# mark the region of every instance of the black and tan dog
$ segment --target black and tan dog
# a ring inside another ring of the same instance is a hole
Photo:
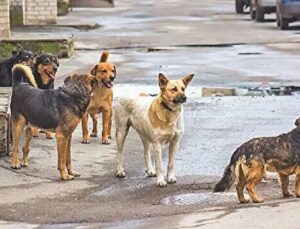
[[[32,67],[34,55],[31,51],[23,50],[18,52],[14,51],[12,53],[12,57],[8,59],[1,62],[0,65],[0,87],[11,87],[12,85],[12,69],[15,64],[24,64]]]
[[[57,57],[49,53],[42,53],[35,57],[33,62],[32,71],[38,88],[43,89],[53,89],[54,87],[54,82],[56,73],[59,66],[59,62]],[[38,137],[40,130],[36,128],[32,128],[33,137]],[[48,131],[45,131],[46,137],[46,138],[51,139],[53,138],[52,134]]]
[[[82,143],[89,143],[88,124],[88,115],[92,116],[93,124],[93,128],[92,132],[91,137],[96,137],[98,133],[97,124],[97,119],[96,115],[102,112],[102,144],[110,144],[111,131],[112,117],[113,86],[116,75],[116,66],[108,61],[109,51],[104,51],[101,56],[100,61],[91,69],[91,74],[95,76],[98,83],[91,97],[90,103],[85,114],[82,119],[82,128],[83,136]]]
[[[283,196],[287,197],[291,195],[288,189],[290,175],[295,174],[296,176],[296,182],[295,189],[297,197],[300,197],[300,119],[297,119],[295,123],[297,127],[291,131],[285,134],[282,134],[276,137],[268,137],[256,138],[249,141],[240,146],[232,155],[230,163],[225,169],[223,177],[216,185],[213,190],[216,192],[222,192],[230,188],[237,179],[236,189],[238,197],[240,203],[247,203],[250,201],[244,197],[243,191],[245,187],[254,203],[260,203],[264,201],[261,197],[257,196],[256,191],[256,184],[262,180],[265,170],[278,173]]]
[[[80,174],[72,169],[71,162],[71,142],[72,134],[79,122],[89,103],[90,96],[96,83],[95,77],[91,75],[79,75],[77,74],[69,76],[65,79],[63,86],[57,89],[46,90],[38,89],[30,68],[23,65],[16,65],[13,69],[13,78],[14,84],[11,105],[13,132],[14,141],[12,149],[12,154],[11,167],[17,169],[28,166],[29,145],[32,137],[31,126],[38,127],[56,133],[58,156],[58,167],[62,180],[68,180],[80,175]],[[19,162],[18,155],[18,147],[21,135],[25,126],[27,126],[26,131],[26,139],[24,147],[22,148],[23,154],[23,159]],[[28,79],[30,84],[21,82],[22,77]]]

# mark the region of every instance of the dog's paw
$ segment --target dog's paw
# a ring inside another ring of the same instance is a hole
[[[241,199],[243,200],[239,200],[240,204],[243,204],[251,202],[250,201],[250,199]]]
[[[88,138],[83,138],[82,143],[83,144],[90,144],[90,139]]]
[[[293,196],[293,194],[289,192],[285,192],[287,193],[283,193],[283,197],[286,198]]]
[[[163,187],[167,186],[167,182],[163,179],[161,180],[157,180],[157,186],[159,187]]]
[[[61,176],[61,179],[65,181],[72,180],[74,179],[74,176],[70,175],[65,175]]]
[[[108,138],[111,139],[112,139],[112,138],[110,134]]]
[[[33,131],[32,134],[33,137],[39,137],[39,132]]]
[[[126,173],[124,169],[120,170],[118,170],[116,174],[116,176],[120,178],[124,178],[126,175]]]
[[[70,175],[75,177],[79,177],[82,175],[80,173],[74,170],[70,169],[69,171],[68,169],[68,175]]]
[[[53,139],[53,135],[50,133],[46,132],[46,139]]]
[[[255,203],[260,203],[264,202],[264,199],[259,197],[257,197],[257,198],[252,200],[254,204]]]
[[[92,133],[91,132],[90,137],[97,137],[97,133]]]
[[[154,169],[147,169],[146,172],[149,178],[150,177],[156,177],[156,173]]]
[[[29,163],[28,159],[22,159],[20,162],[20,166],[23,167],[28,167]]]
[[[110,144],[110,140],[108,139],[103,139],[102,141],[102,145],[103,144],[107,145]]]
[[[21,167],[20,162],[18,158],[14,159],[12,159],[11,164],[11,168],[14,169],[21,169]]]
[[[172,176],[168,176],[167,181],[169,183],[176,183],[177,181],[176,177],[174,175]]]

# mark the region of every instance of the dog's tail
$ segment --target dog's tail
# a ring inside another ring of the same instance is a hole
[[[106,51],[103,51],[100,59],[100,63],[107,62],[109,55],[109,51],[105,50]]]
[[[23,82],[27,82],[34,87],[37,88],[37,84],[36,82],[33,74],[31,68],[25,65],[21,64],[17,64],[13,67],[12,72],[13,87],[14,87],[18,85]]]
[[[213,191],[216,192],[223,192],[227,190],[232,186],[236,179],[236,174],[235,169],[236,171],[236,166],[239,166],[238,159],[241,153],[240,148],[238,148],[233,154],[230,162],[226,167],[224,171],[223,177],[221,179],[215,186]]]

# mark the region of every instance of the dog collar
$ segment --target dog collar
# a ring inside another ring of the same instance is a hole
[[[170,112],[174,112],[175,111],[171,109],[165,102],[161,102],[162,107],[166,109],[167,110],[172,111]]]

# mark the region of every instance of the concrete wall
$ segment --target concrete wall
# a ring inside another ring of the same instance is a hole
[[[8,38],[10,35],[10,29],[9,12],[9,1],[7,0],[0,0],[0,38]]]
[[[23,14],[24,16],[24,25],[35,25],[52,24],[56,23],[57,15],[57,0],[23,0],[24,10]]]
[[[9,1],[10,3],[10,7],[12,8],[16,6],[18,7],[22,7],[23,1],[24,0],[11,0]]]

